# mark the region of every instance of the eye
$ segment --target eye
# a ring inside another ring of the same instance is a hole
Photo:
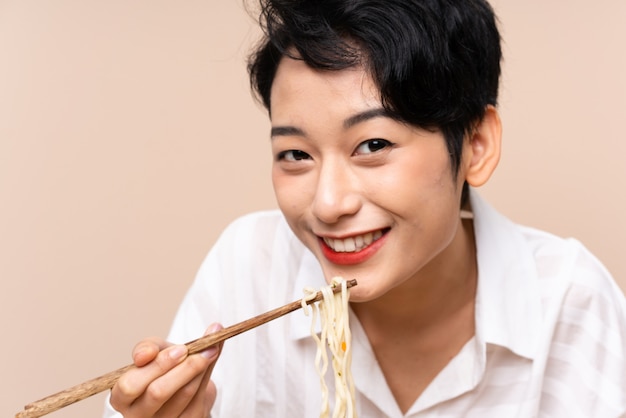
[[[283,160],[291,162],[309,159],[311,158],[310,155],[303,151],[297,150],[287,150],[289,151],[284,151],[279,153],[277,157],[277,160]]]
[[[393,145],[390,141],[383,139],[378,138],[374,139],[366,140],[359,145],[355,151],[355,154],[360,155],[371,154]]]

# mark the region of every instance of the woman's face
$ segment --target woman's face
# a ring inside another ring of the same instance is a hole
[[[358,280],[358,286],[351,291],[351,301],[366,301],[375,299],[404,284],[418,281],[425,270],[434,271],[432,265],[443,265],[459,255],[448,248],[460,228],[459,205],[463,179],[461,172],[456,179],[451,170],[449,154],[442,134],[410,126],[388,117],[382,107],[377,89],[366,72],[359,68],[330,72],[315,71],[301,61],[284,58],[279,65],[271,93],[272,150],[274,158],[272,176],[278,203],[294,233],[315,255],[321,264],[327,281],[336,276]]]

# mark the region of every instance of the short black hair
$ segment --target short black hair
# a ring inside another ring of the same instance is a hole
[[[493,9],[485,0],[260,0],[260,23],[265,35],[250,57],[248,63],[251,86],[266,108],[271,109],[270,97],[272,85],[279,62],[285,56],[301,59],[312,68],[333,71],[361,65],[370,73],[381,94],[382,105],[394,118],[418,127],[441,130],[446,140],[454,174],[458,172],[464,138],[483,117],[487,106],[497,104],[502,53],[496,19]]]

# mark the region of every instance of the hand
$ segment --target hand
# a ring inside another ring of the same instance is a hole
[[[126,418],[172,417],[208,417],[216,397],[216,387],[210,379],[213,368],[222,348],[222,343],[197,354],[189,355],[185,345],[174,345],[153,337],[139,342],[133,351],[133,360],[136,367],[121,376],[111,392],[111,406]],[[207,334],[222,329],[218,323],[207,328]]]

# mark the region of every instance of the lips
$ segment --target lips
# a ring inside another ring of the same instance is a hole
[[[319,239],[321,249],[323,254],[327,260],[335,264],[342,265],[353,265],[362,263],[373,257],[382,246],[386,240],[388,229],[384,229],[346,238],[339,239],[323,237]]]
[[[327,246],[336,252],[357,252],[367,247],[383,236],[383,230],[378,230],[373,232],[369,232],[365,234],[342,239],[324,238],[323,239]]]

